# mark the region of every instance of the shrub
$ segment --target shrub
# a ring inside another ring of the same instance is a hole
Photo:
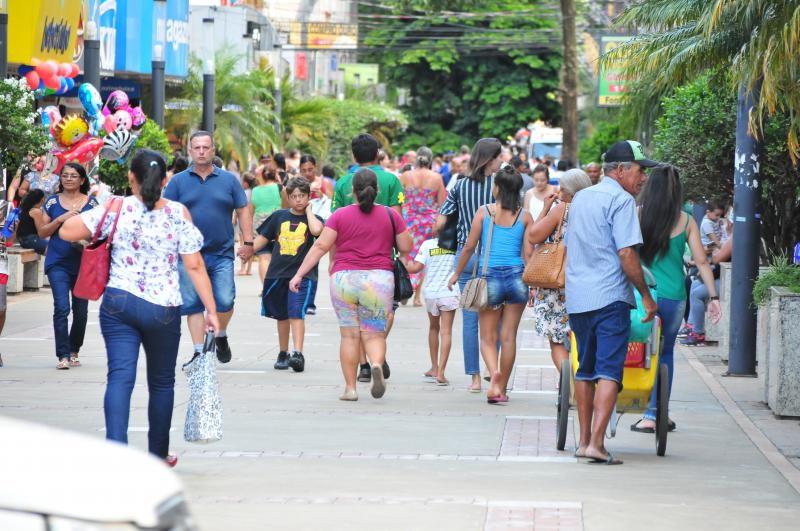
[[[769,296],[769,291],[771,287],[785,287],[791,291],[796,293],[800,293],[800,266],[793,265],[785,254],[778,254],[773,259],[773,263],[768,271],[758,277],[754,284],[753,291],[753,295],[754,303],[758,305],[764,304],[767,300]]]
[[[100,174],[102,181],[111,187],[115,192],[120,193],[124,191],[128,185],[127,177],[130,164],[130,160],[137,149],[147,148],[160,152],[169,165],[171,148],[165,131],[158,126],[154,121],[148,119],[142,128],[135,146],[124,164],[119,164],[118,162],[101,159],[100,166]]]

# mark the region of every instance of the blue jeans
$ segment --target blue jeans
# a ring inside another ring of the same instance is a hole
[[[462,338],[465,374],[470,375],[480,375],[480,350],[479,327],[479,318],[478,313],[464,309],[462,313],[463,322],[462,327]],[[463,291],[467,282],[472,278],[472,270],[476,257],[474,253],[470,258],[466,266],[460,276],[458,281],[460,289]],[[456,253],[455,261],[457,264],[463,248],[459,246]]]
[[[54,301],[53,323],[55,340],[56,355],[58,359],[69,358],[72,353],[78,353],[83,344],[88,316],[88,301],[72,296],[72,304],[70,305],[71,292],[77,279],[77,273],[72,273],[58,266],[51,266],[47,273]],[[70,309],[72,313],[73,319],[71,329],[69,325],[69,319]]]
[[[149,452],[162,459],[166,457],[169,449],[169,436],[174,400],[175,368],[181,332],[180,307],[168,307],[156,305],[122,290],[107,288],[100,309],[99,320],[106,347],[108,362],[107,385],[104,402],[106,429],[106,438],[126,444],[132,391],[135,383],[140,346],[144,345],[149,396],[148,407],[148,419],[149,423],[148,442]]]
[[[569,314],[569,323],[577,341],[579,364],[575,379],[581,381],[611,380],[617,383],[621,390],[623,372],[630,330],[630,304],[618,300],[598,310]]]
[[[465,374],[470,375],[480,375],[480,348],[479,325],[479,317],[478,313],[464,309],[462,311],[462,344],[464,359]],[[458,280],[459,287],[463,291],[467,283],[472,277],[472,271],[475,259],[481,259],[473,253]],[[500,330],[502,323],[502,319],[498,324],[498,341],[497,345],[498,353],[500,350]],[[457,264],[463,248],[459,246],[456,253],[455,260]],[[479,262],[478,274],[480,274],[482,262]]]
[[[664,363],[668,366],[670,395],[673,380],[674,370],[674,347],[683,316],[686,301],[669,299],[659,297],[657,301],[658,307],[658,315],[662,321],[662,334],[659,359],[659,363]],[[654,386],[651,396],[649,406],[643,417],[655,421],[656,415],[657,386]]]
[[[21,248],[31,249],[35,250],[39,255],[44,255],[47,249],[48,243],[49,240],[40,238],[35,234],[31,234],[23,237],[19,240]]]
[[[203,255],[203,257],[212,288],[213,293],[217,308],[217,312],[222,313],[233,310],[235,295],[234,266],[233,256]],[[191,315],[203,313],[205,308],[194,287],[189,276],[186,272],[181,260],[179,264],[180,285],[182,300],[181,315]]]
[[[707,288],[701,279],[697,279],[692,282],[689,302],[690,306],[688,323],[696,333],[704,333],[705,325],[705,309],[710,295]],[[719,293],[720,285],[719,278],[715,282],[717,293]]]

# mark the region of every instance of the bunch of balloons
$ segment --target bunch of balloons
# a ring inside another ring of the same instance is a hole
[[[21,65],[18,69],[18,73],[25,78],[30,89],[35,92],[36,97],[41,97],[49,95],[64,95],[75,87],[75,77],[79,74],[80,70],[78,64],[74,63],[61,63],[51,60],[41,62],[35,59],[33,65]]]
[[[42,126],[50,136],[53,146],[46,158],[45,171],[51,173],[58,173],[66,162],[77,162],[84,165],[99,155],[104,159],[124,164],[134,147],[141,129],[147,120],[141,107],[131,107],[127,94],[121,90],[112,91],[104,105],[97,89],[89,83],[82,83],[78,90],[78,96],[84,111],[81,115],[73,114],[62,117],[57,106],[48,106],[39,110]]]

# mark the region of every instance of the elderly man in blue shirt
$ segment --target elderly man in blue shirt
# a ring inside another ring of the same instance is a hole
[[[640,191],[647,178],[644,169],[659,164],[645,158],[640,144],[631,140],[614,143],[604,156],[604,179],[598,184],[578,192],[572,203],[567,231],[566,302],[570,325],[577,339],[579,366],[576,376],[575,391],[580,427],[580,439],[576,457],[587,458],[593,463],[622,464],[621,460],[616,459],[604,448],[604,435],[621,386],[630,328],[630,309],[637,307],[631,285],[641,293],[646,316],[643,322],[651,321],[656,314],[657,306],[646,285],[636,246],[642,245],[642,237],[634,198]]]
[[[245,263],[253,255],[252,226],[252,217],[249,212],[247,198],[239,181],[235,175],[214,165],[215,151],[212,134],[206,131],[197,131],[190,136],[189,149],[193,164],[184,171],[173,176],[163,193],[164,198],[180,202],[189,210],[193,222],[203,235],[204,243],[201,251],[212,286],[220,323],[220,329],[216,342],[217,357],[222,364],[229,362],[232,356],[226,330],[232,316],[235,294],[234,271],[234,232],[232,220],[234,210],[245,239],[240,255]],[[181,313],[186,316],[195,352],[199,352],[203,347],[205,331],[204,307],[181,263],[179,262],[180,284],[183,303]]]

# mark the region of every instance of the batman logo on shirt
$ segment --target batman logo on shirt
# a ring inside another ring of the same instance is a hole
[[[290,221],[285,221],[281,224],[278,239],[280,250],[280,255],[289,256],[296,256],[300,247],[302,246],[306,239],[307,227],[306,223],[300,222],[294,230],[292,230]]]

